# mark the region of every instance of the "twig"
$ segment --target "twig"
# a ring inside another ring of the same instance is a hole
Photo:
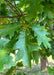
[[[16,5],[15,1],[13,0],[14,3],[16,8],[20,11],[21,15],[22,13],[22,12]]]
[[[21,14],[21,12],[19,10],[18,12],[19,8],[17,11],[17,8],[8,0],[4,0],[7,2],[13,7],[15,8],[18,13]]]
[[[16,4],[14,0],[13,1],[15,5],[16,8]]]
[[[22,16],[20,15],[18,16],[0,16],[0,18],[20,18]]]
[[[12,6],[7,3],[7,4],[18,16],[18,13],[14,10],[13,10]]]
[[[15,16],[0,16],[0,18],[19,18],[23,16],[23,15],[27,15],[26,14],[25,12],[24,14]]]

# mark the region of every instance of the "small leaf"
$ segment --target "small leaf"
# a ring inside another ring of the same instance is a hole
[[[2,30],[0,30],[0,33],[1,37],[4,37],[8,35],[10,36],[10,38],[15,34],[13,33],[19,29],[17,28],[19,28],[17,24],[12,25],[4,26]]]
[[[33,58],[36,64],[38,64],[39,60],[39,52],[38,51],[34,51],[33,54]]]
[[[14,65],[16,64],[13,62],[13,58],[9,55],[8,55],[7,51],[3,50],[0,50],[0,71],[3,71],[4,67],[5,66],[9,67],[9,68]]]

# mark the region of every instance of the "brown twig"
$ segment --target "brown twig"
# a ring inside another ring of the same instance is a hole
[[[18,16],[0,16],[0,18],[20,18],[21,16],[22,15]]]
[[[25,12],[24,14],[15,16],[0,16],[0,18],[19,18],[23,16],[23,15],[27,15],[26,14]]]
[[[23,16],[26,16],[28,14],[26,13],[23,14],[15,16],[0,16],[0,18],[19,18]]]
[[[14,3],[16,8],[20,11],[21,15],[22,13],[22,12],[16,5],[15,1],[13,0]]]
[[[4,0],[7,2],[13,7],[14,7],[19,14],[21,14],[21,13],[18,8],[17,8],[8,0]],[[17,9],[18,9],[18,10],[17,11]]]
[[[22,12],[16,5],[15,1],[13,0],[14,3],[16,8],[20,11],[21,15],[22,13]]]
[[[7,3],[7,4],[18,16],[18,12],[17,14],[16,10],[13,9],[12,6]]]
[[[13,1],[15,5],[16,8],[16,4],[14,0]]]

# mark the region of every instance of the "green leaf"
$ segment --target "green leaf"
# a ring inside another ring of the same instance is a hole
[[[23,2],[23,4],[25,4],[27,6],[25,10],[27,13],[28,11],[28,18],[35,18],[37,14],[37,12],[44,10],[43,9],[43,5],[42,7],[41,2],[44,0],[38,0],[40,1],[36,0],[25,0],[21,2]],[[32,12],[32,13],[31,14],[31,12]]]
[[[4,26],[4,27],[1,31],[0,29],[0,33],[1,37],[4,37],[8,35],[10,36],[10,39],[14,34],[14,32],[18,30],[19,26],[16,24],[11,24],[13,25],[8,25]]]
[[[4,48],[5,46],[9,41],[8,39],[4,39],[4,38],[0,40],[0,49]]]
[[[34,32],[34,36],[36,37],[37,35],[37,39],[39,46],[43,43],[43,44],[45,47],[46,48],[51,48],[49,41],[50,41],[50,38],[47,37],[48,33],[49,34],[45,28],[44,26],[36,25],[36,24],[32,26],[32,28]]]
[[[53,75],[54,73],[54,68],[52,67],[53,68],[48,67],[47,68],[49,75]]]
[[[16,33],[14,33],[14,35],[10,40],[5,46],[5,48],[6,48],[11,52],[12,51],[13,53],[13,48],[18,39],[19,32],[18,34]]]
[[[4,1],[5,0],[0,0],[0,3],[3,3]]]
[[[19,54],[17,52],[18,59],[19,57],[19,60],[22,56],[23,60],[23,64],[25,65],[28,65],[30,67],[31,66],[30,57],[29,58],[30,54],[29,56],[29,50],[27,49],[26,38],[26,31],[24,30],[20,32],[19,39],[16,43],[14,47],[14,49],[19,49],[19,51],[20,49]],[[18,56],[19,55],[20,53],[20,56]]]
[[[51,73],[52,69],[49,67],[47,67],[48,73]]]
[[[8,54],[6,50],[0,50],[0,71],[3,71],[4,67],[5,66],[9,67],[9,68],[14,65],[16,64],[13,62],[13,58],[9,55]]]
[[[39,48],[41,51],[41,47],[35,44],[35,43],[32,43],[28,44],[28,50],[29,48],[30,52],[35,51],[39,51]]]
[[[38,64],[39,60],[39,56],[40,58],[39,53],[38,51],[34,51],[33,54],[33,59],[34,59],[36,64]]]

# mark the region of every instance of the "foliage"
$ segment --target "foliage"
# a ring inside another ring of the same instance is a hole
[[[23,59],[23,65],[27,66],[28,65],[31,69],[31,59],[32,59],[38,64],[39,57],[45,57],[51,55],[52,55],[54,59],[54,43],[52,43],[53,41],[52,36],[54,37],[51,27],[53,23],[54,13],[54,0],[38,0],[40,1],[36,0],[17,0],[19,1],[15,0],[0,0],[0,22],[1,20],[0,25],[0,58],[1,56],[0,65],[1,63],[0,68],[1,68],[0,71],[4,71],[3,70],[5,64],[8,68],[9,67],[17,64],[15,63],[17,62],[21,59]],[[12,61],[12,56],[11,58],[10,53],[13,53],[15,58],[15,59],[16,60]],[[17,54],[16,55],[15,51],[18,50]]]
[[[19,68],[23,66],[23,63],[21,62],[19,62],[15,65],[17,66],[13,66],[7,70],[4,74],[5,75],[27,75],[20,69]]]
[[[3,71],[3,68],[4,66],[11,67],[11,65],[14,66],[12,65],[16,65],[15,64],[12,59],[12,57],[8,55],[7,51],[4,50],[0,50],[0,70]],[[6,64],[7,64],[7,65],[6,66]]]
[[[49,75],[53,75],[54,73],[54,67],[50,68],[50,67],[47,68],[48,70]]]

